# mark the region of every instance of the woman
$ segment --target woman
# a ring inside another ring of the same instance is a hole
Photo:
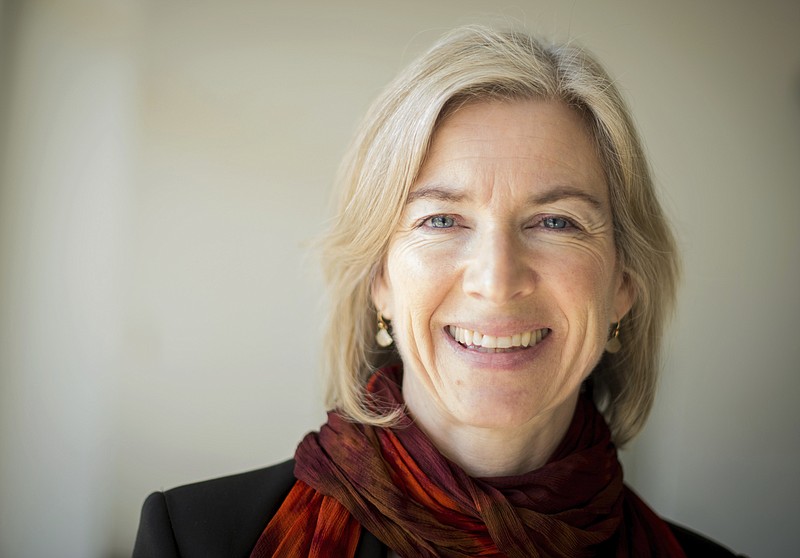
[[[325,344],[329,371],[328,422],[301,442],[293,461],[259,471],[153,494],[145,505],[134,556],[160,556],[731,556],[729,552],[691,532],[665,523],[624,485],[616,451],[640,430],[652,404],[662,331],[673,302],[679,268],[674,243],[655,195],[641,146],[618,91],[598,63],[574,46],[545,47],[524,34],[466,27],[445,37],[390,85],[371,109],[343,168],[338,216],[324,247],[332,304]]]

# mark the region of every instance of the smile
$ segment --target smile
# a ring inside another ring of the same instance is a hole
[[[451,337],[460,344],[468,348],[478,350],[482,352],[504,352],[508,350],[521,349],[527,348],[535,345],[540,342],[550,334],[550,329],[546,328],[518,333],[508,336],[495,336],[483,334],[479,332],[451,325],[447,329]]]

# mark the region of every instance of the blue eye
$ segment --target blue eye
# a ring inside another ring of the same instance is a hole
[[[565,229],[571,226],[571,223],[567,220],[563,218],[557,217],[546,217],[542,220],[542,224],[544,228],[553,229]]]
[[[449,216],[445,215],[437,215],[428,219],[429,226],[433,228],[450,228],[454,226],[455,222],[453,218]]]

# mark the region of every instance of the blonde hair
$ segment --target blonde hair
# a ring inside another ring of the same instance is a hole
[[[323,263],[331,301],[323,351],[328,379],[326,404],[355,421],[386,426],[396,421],[398,409],[369,411],[364,387],[368,376],[390,356],[375,343],[376,311],[371,302],[371,285],[401,214],[407,195],[424,161],[434,130],[443,117],[463,104],[485,100],[545,99],[563,102],[582,114],[594,139],[606,173],[615,228],[615,240],[621,266],[637,295],[631,311],[621,322],[622,349],[616,354],[606,353],[592,374],[593,393],[619,447],[632,438],[642,427],[653,403],[663,328],[673,306],[680,267],[673,238],[655,193],[644,153],[622,97],[601,65],[582,49],[571,44],[546,46],[525,33],[470,26],[450,32],[391,82],[370,108],[345,159],[338,178],[338,203],[332,227],[323,242]]]

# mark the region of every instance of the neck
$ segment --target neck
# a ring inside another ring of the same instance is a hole
[[[416,423],[431,440],[440,452],[463,469],[472,477],[494,477],[519,475],[539,468],[547,463],[566,433],[574,413],[578,397],[578,391],[568,397],[561,405],[523,424],[505,427],[476,426],[459,422],[429,405],[415,405],[415,398],[406,396],[406,403]]]

